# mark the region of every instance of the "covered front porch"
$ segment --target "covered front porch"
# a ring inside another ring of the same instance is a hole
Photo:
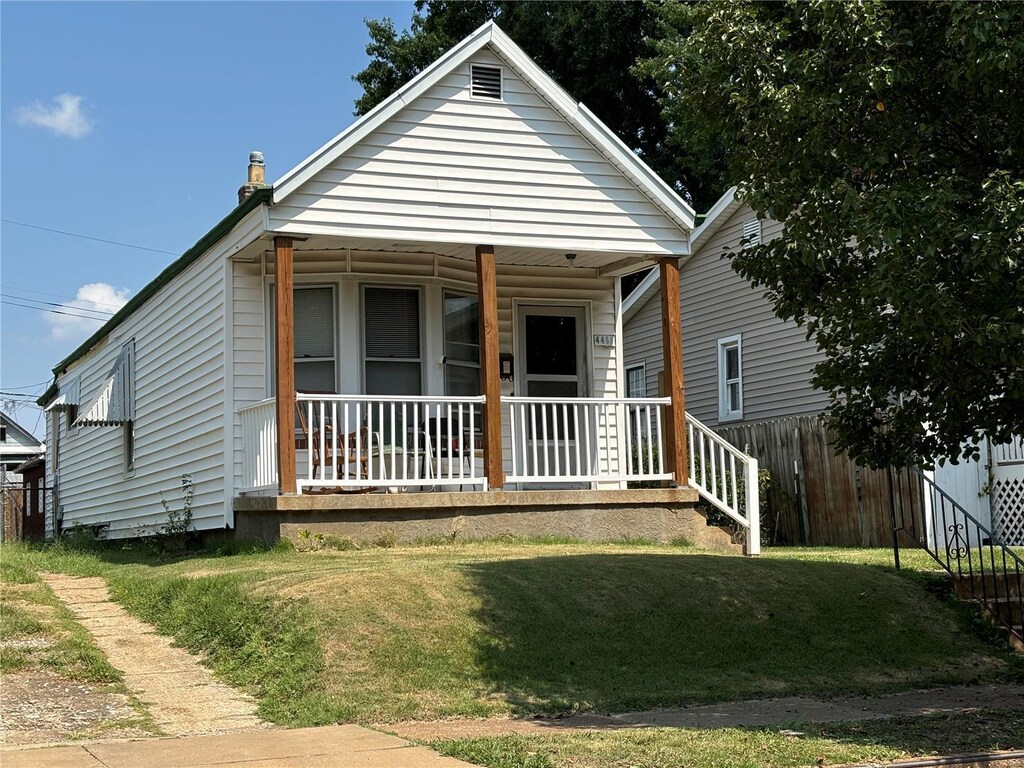
[[[409,508],[471,507],[475,512],[522,509],[543,498],[575,510],[619,505],[683,505],[692,509],[698,491],[743,528],[756,531],[756,462],[686,415],[683,394],[677,258],[663,258],[647,262],[659,270],[664,290],[662,326],[666,369],[661,397],[629,397],[622,369],[619,275],[645,265],[638,260],[588,253],[575,264],[562,253],[536,250],[526,266],[484,244],[471,250],[472,259],[434,251],[432,268],[423,271],[423,246],[392,244],[393,251],[354,266],[350,249],[340,271],[330,238],[274,236],[271,248],[239,254],[234,262],[235,314],[246,293],[240,288],[248,278],[263,298],[269,398],[236,403],[236,513],[259,514],[286,507],[351,519],[357,510],[402,516]],[[319,356],[310,354],[310,309],[294,302],[306,288],[325,297],[323,326],[341,328]],[[421,290],[414,308],[406,312],[393,299]],[[444,316],[434,331],[425,317],[434,308]],[[281,423],[289,425],[288,439],[279,439]],[[378,321],[381,306],[394,313]],[[413,351],[398,349],[407,336]]]

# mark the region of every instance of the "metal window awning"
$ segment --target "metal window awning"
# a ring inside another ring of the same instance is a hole
[[[66,412],[78,406],[79,402],[79,379],[76,377],[60,388],[60,395],[45,407],[44,412]]]
[[[98,394],[81,412],[73,426],[118,426],[134,420],[134,343],[130,342],[123,346],[112,368],[101,384]]]

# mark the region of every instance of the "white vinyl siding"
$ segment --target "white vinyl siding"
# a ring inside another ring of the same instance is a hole
[[[717,339],[741,332],[743,339],[743,421],[750,422],[822,412],[828,406],[827,394],[810,386],[812,368],[823,356],[795,323],[776,318],[768,300],[732,269],[729,260],[721,257],[724,251],[739,251],[744,235],[744,223],[755,216],[746,205],[740,206],[681,268],[681,305],[685,392],[688,412],[711,427],[718,423],[718,378]],[[657,392],[657,378],[663,367],[660,293],[655,289],[624,328],[626,365],[645,361],[649,391]],[[762,221],[762,237],[766,242],[775,237],[782,227],[777,221]]]
[[[513,70],[489,50],[482,50],[467,64],[460,67],[271,209],[270,224],[275,231],[388,239],[392,242],[490,244],[580,252],[655,254],[685,252],[686,233]],[[502,68],[502,100],[475,98],[470,93],[470,67],[475,64]]]
[[[78,376],[84,400],[108,374],[122,344],[134,336],[136,357],[135,438],[134,453],[137,470],[133,476],[124,475],[124,432],[118,427],[81,427],[67,440],[65,419],[50,415],[61,431],[58,477],[65,525],[107,525],[107,536],[118,538],[132,536],[165,523],[168,515],[161,505],[161,493],[171,507],[181,509],[181,475],[189,473],[194,483],[193,525],[196,530],[218,529],[226,525],[225,464],[225,304],[224,259],[241,242],[248,242],[258,231],[261,217],[258,211],[245,218],[211,250],[170,281],[57,380],[61,387]]]
[[[741,420],[743,417],[742,348],[742,336],[736,335],[717,340],[718,358],[718,417],[720,422]]]

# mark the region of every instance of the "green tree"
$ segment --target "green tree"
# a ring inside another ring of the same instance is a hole
[[[780,317],[799,321],[825,354],[812,379],[832,396],[831,418],[843,449],[872,465],[959,455],[961,444],[983,432],[999,440],[1024,432],[1024,70],[1024,5],[1009,3],[867,3],[830,2],[665,4],[657,11],[665,30],[652,57],[638,68],[660,84],[671,143],[684,155],[717,138],[729,145],[728,174],[757,213],[784,223],[780,238],[730,255],[735,270],[766,291]]]
[[[724,184],[721,143],[712,143],[713,150],[683,156],[666,144],[667,127],[661,113],[656,85],[652,78],[632,68],[639,57],[648,51],[648,40],[659,28],[653,6],[637,2],[517,2],[510,0],[417,0],[410,30],[398,32],[390,19],[366,21],[370,37],[366,50],[372,61],[354,77],[364,90],[355,105],[357,114],[365,114],[488,19],[493,19],[550,75],[576,99],[584,103],[660,175],[701,211],[720,195]]]

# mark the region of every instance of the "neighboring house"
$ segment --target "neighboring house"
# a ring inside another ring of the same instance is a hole
[[[731,442],[755,455],[772,472],[775,491],[771,497],[779,517],[778,533],[783,540],[794,543],[885,546],[891,536],[887,475],[859,468],[844,455],[835,456],[821,418],[829,403],[828,394],[811,386],[812,369],[823,355],[795,322],[778,319],[763,292],[754,288],[733,270],[725,255],[779,235],[781,223],[759,219],[751,209],[737,199],[735,187],[722,196],[691,235],[691,255],[682,261],[680,287],[686,410]],[[938,466],[930,477],[969,513],[1009,543],[1024,544],[1024,450],[1019,441],[1002,447],[982,443],[982,461]],[[663,364],[658,325],[660,318],[660,285],[657,272],[651,272],[623,302],[625,372],[630,396],[656,396]],[[928,516],[917,510],[917,523],[929,528]]]
[[[0,413],[0,476],[4,487],[21,484],[21,475],[17,471],[18,467],[29,460],[42,454],[45,449],[45,445],[35,438],[30,432],[4,413]]]
[[[573,101],[494,24],[488,22],[401,89],[270,186],[264,185],[263,156],[253,153],[238,207],[53,370],[57,379],[42,399],[51,436],[47,485],[57,486],[60,526],[90,525],[116,538],[154,530],[166,517],[160,498],[176,508],[183,474],[192,481],[192,523],[197,530],[235,529],[241,535],[266,535],[329,523],[367,530],[404,522],[401,536],[514,532],[669,537],[697,496],[688,484],[681,364],[665,399],[623,397],[620,277],[656,264],[670,287],[678,283],[677,261],[689,253],[693,211],[580,103]],[[704,490],[743,526],[757,512],[756,496],[742,510],[734,488]],[[679,349],[679,308],[668,301],[661,332],[668,350]],[[637,480],[676,486],[672,489],[620,493]],[[675,435],[677,440],[655,446],[657,435]]]
[[[2,520],[0,520],[0,541],[20,539],[24,530],[26,507],[25,502],[26,498],[22,487],[24,470],[32,467],[34,461],[39,459],[45,450],[44,444],[37,440],[30,432],[4,413],[0,413],[0,506],[2,506]],[[35,517],[29,522],[34,523]]]

